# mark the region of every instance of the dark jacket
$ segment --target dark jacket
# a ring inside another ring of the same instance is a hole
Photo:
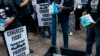
[[[18,11],[18,15],[21,16],[25,16],[31,14],[30,8],[29,4],[28,4],[21,8],[18,6],[24,1],[22,0],[12,0],[17,11]]]
[[[7,4],[4,3],[0,4],[0,9],[4,9],[4,11],[7,17],[14,17],[15,18],[13,22],[7,26],[6,30],[13,29],[20,26],[20,22],[18,20],[20,19],[17,18],[18,16],[16,9],[15,10],[14,6],[12,2],[11,3],[10,0],[9,0],[9,2],[5,3]],[[7,8],[8,8],[8,9],[7,10]],[[6,18],[5,17],[5,19],[6,19]]]
[[[91,14],[91,15],[96,22],[99,23],[100,23],[100,0],[99,1],[97,8],[97,13],[92,13],[91,10],[91,5],[90,5],[92,0],[88,0],[88,2],[85,8],[87,12],[87,13]]]

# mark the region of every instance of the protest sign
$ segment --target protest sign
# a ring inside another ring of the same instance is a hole
[[[38,23],[40,27],[43,26],[50,26],[51,24],[51,15],[49,13],[49,8],[48,10],[49,4],[47,3],[39,3],[38,5],[37,3],[36,9],[37,13]]]
[[[26,27],[24,26],[10,30],[6,31],[5,33],[4,31],[5,40],[7,45],[8,51],[10,56],[27,56],[29,53],[29,48],[27,36]]]

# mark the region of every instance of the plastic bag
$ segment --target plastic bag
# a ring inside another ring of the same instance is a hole
[[[48,10],[49,8],[49,13],[52,14],[56,14],[60,12],[58,8],[56,3],[53,2],[49,7]]]
[[[4,26],[6,21],[2,19],[0,19],[0,31],[5,31],[5,26]]]

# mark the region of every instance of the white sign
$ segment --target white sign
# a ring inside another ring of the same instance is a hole
[[[50,14],[49,13],[49,8],[48,10],[49,4],[47,3],[39,3],[41,4],[37,4],[36,8],[38,20],[38,23],[40,27],[43,26],[50,26],[51,24],[51,19],[52,19]]]
[[[6,42],[8,48],[9,54],[11,56],[27,56],[29,53],[29,48],[27,36],[26,27],[24,26],[22,27],[20,27],[15,29],[9,30],[4,33]]]

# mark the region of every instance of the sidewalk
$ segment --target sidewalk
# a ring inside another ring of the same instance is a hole
[[[39,37],[40,36],[32,37],[32,33],[29,33],[29,42],[30,48],[34,50],[34,53],[31,53],[30,56],[43,56],[47,51],[50,46],[50,39],[48,38],[43,39],[45,40],[40,40]],[[86,37],[85,39],[85,30],[81,30],[83,31],[75,32],[73,36],[69,36],[69,48],[74,50],[85,51],[86,42],[85,41]],[[7,55],[6,51],[5,46],[1,37],[0,38],[0,50],[1,48],[0,52],[0,56],[7,56]],[[61,40],[59,41],[60,47],[64,48],[63,47],[63,40],[61,31],[58,30],[58,36],[60,37],[57,37]],[[93,56],[95,53],[95,45],[93,48]]]

